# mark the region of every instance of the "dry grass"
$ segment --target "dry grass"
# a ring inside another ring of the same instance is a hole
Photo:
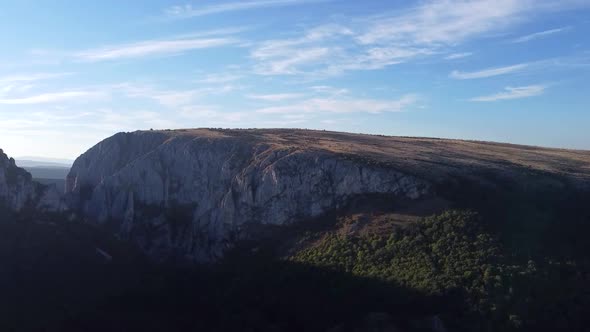
[[[217,138],[239,137],[240,141],[266,144],[280,148],[293,148],[303,151],[323,151],[336,153],[370,162],[391,166],[416,174],[433,178],[443,177],[449,174],[474,172],[483,170],[500,171],[509,175],[516,170],[520,172],[537,171],[561,175],[574,180],[590,181],[590,151],[557,149],[488,142],[425,138],[382,136],[311,130],[285,129],[187,129],[185,130],[161,131],[173,137],[186,135],[198,137]]]

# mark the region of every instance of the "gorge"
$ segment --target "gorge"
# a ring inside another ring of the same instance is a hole
[[[256,315],[261,320],[249,322],[254,330],[291,330],[299,328],[321,331],[337,328],[353,331],[375,323],[405,331],[495,329],[520,330],[552,325],[579,327],[585,317],[589,247],[584,235],[590,228],[590,151],[552,149],[487,142],[385,136],[291,129],[187,129],[120,133],[103,140],[76,159],[66,179],[66,192],[60,194],[55,187],[38,184],[2,152],[0,156],[0,195],[4,244],[0,251],[5,269],[16,265],[21,272],[5,272],[3,281],[10,285],[11,276],[25,274],[32,284],[40,283],[27,270],[46,275],[47,292],[56,291],[61,299],[64,279],[81,290],[78,295],[60,301],[70,308],[66,316],[39,304],[39,312],[48,312],[46,322],[57,330],[88,330],[101,312],[101,328],[138,326],[129,310],[149,294],[169,299],[138,311],[159,311],[152,321],[163,331],[177,323],[172,317],[191,317],[190,311],[196,308],[213,318],[201,321],[203,330],[231,329]],[[210,301],[228,303],[218,292],[228,292],[235,304],[235,317],[226,321],[228,307],[209,305]],[[317,308],[308,311],[303,303],[318,295]],[[565,316],[548,303],[560,303],[572,313]],[[7,299],[22,297],[22,293],[7,292]],[[9,309],[24,316],[20,305]],[[283,289],[283,280],[292,280],[288,289]],[[119,301],[130,305],[116,310]],[[170,303],[183,303],[182,309]]]

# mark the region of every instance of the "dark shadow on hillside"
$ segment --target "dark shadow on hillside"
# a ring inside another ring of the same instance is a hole
[[[503,176],[494,172],[478,173],[477,176],[486,182],[474,181],[470,178],[457,177],[439,184],[436,189],[438,194],[453,202],[453,208],[477,210],[489,230],[504,242],[507,251],[523,260],[552,258],[560,260],[582,259],[587,261],[590,250],[590,244],[586,236],[590,231],[590,189],[578,186],[566,177],[554,174],[526,169],[519,169],[514,172],[520,175],[516,178]]]
[[[41,223],[20,219],[3,213],[0,225],[0,307],[3,318],[0,322],[1,331],[295,331],[352,331],[365,328],[366,324],[396,326],[403,331],[413,331],[429,325],[428,317],[438,314],[443,305],[439,300],[399,286],[335,271],[278,260],[271,251],[241,252],[234,249],[220,264],[190,268],[155,266],[146,261],[132,248],[88,225],[48,219]]]

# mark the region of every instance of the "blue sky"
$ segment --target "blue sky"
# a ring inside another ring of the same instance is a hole
[[[32,155],[73,159],[100,140],[120,131],[155,128],[220,127],[295,127],[410,136],[426,136],[486,140],[590,150],[590,0],[359,1],[315,0],[188,1],[18,1],[3,1],[0,10],[0,115],[0,147],[13,156]]]

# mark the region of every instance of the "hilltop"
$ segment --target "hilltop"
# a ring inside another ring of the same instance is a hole
[[[169,139],[181,136],[200,138],[217,139],[235,137],[254,144],[264,143],[273,145],[276,149],[287,148],[295,148],[299,150],[320,151],[327,151],[394,167],[400,170],[433,179],[483,170],[505,171],[511,174],[520,171],[535,171],[564,176],[574,180],[580,180],[586,182],[590,180],[590,151],[561,149],[491,142],[419,137],[405,137],[359,134],[340,132],[298,129],[179,129],[181,130],[143,131],[137,133],[155,133],[163,135]]]

